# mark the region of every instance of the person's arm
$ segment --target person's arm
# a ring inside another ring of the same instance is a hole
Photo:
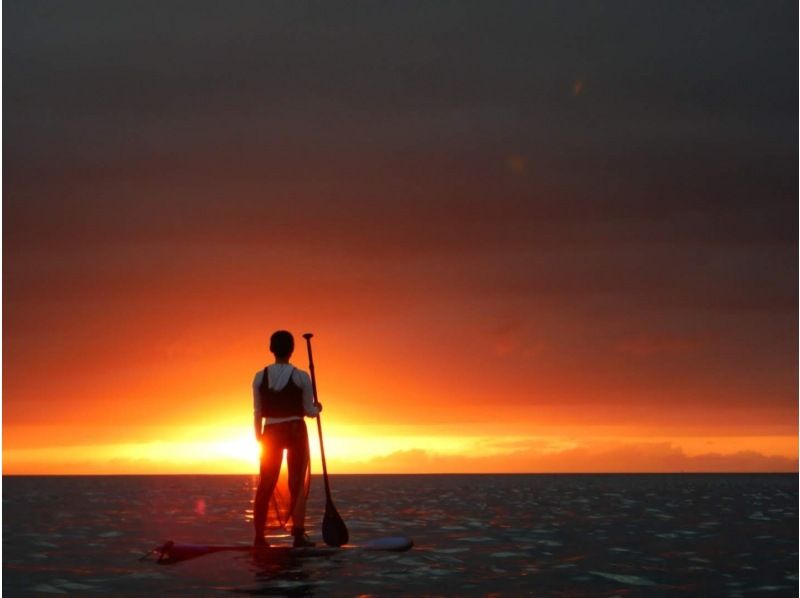
[[[263,429],[263,419],[260,414],[256,414],[254,418],[254,428],[256,441],[259,443],[262,441]]]
[[[316,417],[322,410],[322,404],[320,403],[315,404],[314,399],[312,382],[307,373],[300,371],[300,377],[302,381],[300,385],[303,391],[303,403],[305,415],[309,417]]]
[[[259,391],[259,387],[263,378],[263,371],[256,374],[252,385],[253,391],[254,417],[254,431],[257,442],[261,443],[263,432],[263,417],[261,411],[261,404]]]

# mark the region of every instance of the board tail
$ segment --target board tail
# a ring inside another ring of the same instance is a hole
[[[158,556],[156,560],[159,564],[171,564],[192,559],[216,552],[225,551],[251,551],[253,546],[235,545],[215,545],[177,544],[173,541],[169,541],[164,544],[156,548],[148,554],[156,553]]]

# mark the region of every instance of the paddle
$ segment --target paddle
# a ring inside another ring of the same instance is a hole
[[[332,501],[325,457],[321,424],[321,418],[318,414],[317,420],[324,484],[326,496],[326,503],[322,526],[323,539],[327,545],[337,547],[347,543],[349,538],[347,527],[335,507]],[[311,344],[312,333],[304,333],[303,337],[307,343],[309,365],[312,381],[312,386],[315,404],[318,403],[318,398]]]

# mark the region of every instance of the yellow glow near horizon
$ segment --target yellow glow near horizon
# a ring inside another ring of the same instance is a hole
[[[500,437],[457,434],[413,434],[410,430],[370,429],[370,435],[352,426],[327,426],[324,441],[329,470],[335,473],[408,471],[413,466],[432,469],[437,467],[455,471],[479,471],[488,460],[511,471],[536,471],[539,466],[546,470],[562,459],[566,467],[582,454],[598,454],[604,451],[638,447],[650,450],[657,446],[662,453],[683,455],[687,459],[708,454],[725,455],[758,451],[762,454],[797,459],[797,442],[794,436],[712,437],[616,437],[508,436]],[[172,439],[134,443],[10,449],[3,452],[4,473],[258,473],[259,448],[249,427],[224,425],[219,427],[189,427],[173,431]],[[320,454],[315,422],[309,420],[309,435],[313,473],[321,472]]]

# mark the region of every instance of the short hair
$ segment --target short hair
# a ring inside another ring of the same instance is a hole
[[[278,358],[286,358],[290,357],[294,350],[294,340],[292,334],[285,330],[278,330],[271,335],[270,342],[270,351]]]

